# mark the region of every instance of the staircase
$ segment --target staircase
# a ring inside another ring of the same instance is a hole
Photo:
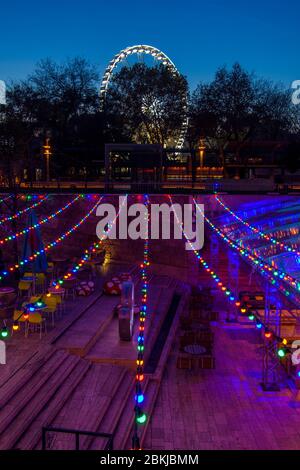
[[[42,449],[42,427],[51,427],[75,429],[94,432],[114,434],[114,449],[130,449],[134,420],[134,391],[135,375],[132,368],[121,364],[97,362],[88,356],[83,357],[85,353],[91,351],[99,339],[104,328],[100,326],[95,332],[87,328],[88,333],[77,350],[69,345],[63,349],[63,337],[43,352],[39,352],[0,384],[0,449]],[[154,276],[152,289],[157,295],[152,297],[152,317],[149,321],[148,349],[146,362],[157,339],[175,292],[178,288],[177,283],[171,279],[162,281]],[[145,394],[145,412],[150,415],[155,403],[164,369],[176,331],[179,315],[184,307],[186,293],[181,292],[181,298],[164,344],[153,373],[145,374],[144,390]],[[50,432],[47,435],[47,449],[74,449],[74,435]],[[106,438],[81,435],[80,440],[80,449],[103,449],[107,443]],[[147,423],[140,431],[142,443],[147,429]],[[80,323],[84,320],[85,316],[81,316]],[[98,314],[93,310],[91,316]]]

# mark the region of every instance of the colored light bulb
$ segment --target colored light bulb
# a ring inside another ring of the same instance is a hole
[[[135,395],[135,401],[139,404],[143,403],[144,399],[144,395],[142,394],[139,394]]]
[[[147,418],[146,414],[145,413],[141,413],[140,415],[136,417],[136,422],[139,424],[144,424],[146,422]]]

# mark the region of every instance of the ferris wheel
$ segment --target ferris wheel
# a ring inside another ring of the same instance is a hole
[[[137,56],[139,60],[140,60],[146,56],[151,56],[156,61],[160,62],[174,74],[179,74],[179,72],[170,58],[163,52],[153,46],[145,45],[136,45],[125,48],[115,55],[106,68],[102,80],[100,88],[100,109],[103,110],[105,106],[106,95],[109,85],[109,83],[115,70],[119,64],[128,63],[128,58],[131,56]],[[182,148],[184,143],[188,124],[188,119],[185,115],[182,124],[179,137],[176,143],[176,148]],[[188,99],[187,95],[179,98],[182,102],[183,109],[186,113]]]

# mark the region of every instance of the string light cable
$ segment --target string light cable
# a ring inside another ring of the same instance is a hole
[[[84,197],[84,195],[77,195],[70,201],[62,207],[54,212],[50,215],[43,218],[41,220],[34,224],[6,237],[2,239],[0,239],[0,245],[2,245],[17,238],[21,237],[33,230],[47,223],[53,219],[55,218],[74,204],[75,202]]]
[[[8,268],[7,271],[0,271],[0,281],[10,273],[8,272],[13,272],[27,264],[33,261],[40,256],[45,253],[46,253],[56,246],[64,241],[68,237],[78,229],[90,216],[98,205],[101,199],[101,197],[92,207],[85,216],[80,219],[79,222],[70,227],[68,230],[58,237],[53,241],[48,243],[43,249],[34,251],[32,255],[13,265]]]
[[[277,354],[279,358],[283,358],[286,354],[291,352],[291,349],[287,347],[288,342],[286,338],[280,337],[273,332],[261,319],[257,311],[250,310],[241,305],[241,303],[236,297],[230,289],[221,279],[217,274],[208,264],[202,255],[200,255],[199,251],[194,249],[191,242],[184,231],[182,222],[180,222],[178,217],[176,211],[174,210],[175,217],[179,226],[180,226],[183,234],[186,240],[191,247],[194,253],[202,268],[211,276],[217,287],[229,301],[229,302],[234,303],[236,307],[240,308],[241,313],[247,315],[249,320],[254,322],[257,328],[260,329],[264,328],[264,336],[266,340],[274,340],[278,343],[278,347]],[[169,194],[169,198],[173,206],[172,197]]]
[[[300,256],[300,252],[296,249],[290,246],[289,246],[273,237],[264,233],[264,232],[255,227],[248,222],[244,220],[233,211],[222,201],[218,195],[215,195],[215,198],[218,203],[232,216],[237,220],[242,223],[242,224],[260,237],[283,249],[288,252],[292,252]]]
[[[255,267],[260,268],[262,274],[266,274],[272,278],[271,281],[272,285],[277,284],[279,288],[280,286],[279,282],[281,281],[288,284],[291,288],[296,290],[298,294],[300,290],[300,284],[299,280],[282,271],[271,265],[251,251],[242,243],[239,245],[236,243],[214,224],[204,213],[200,207],[194,199],[193,200],[199,211],[203,216],[208,225],[232,248],[239,252],[242,257],[248,259]],[[285,290],[284,292],[286,296],[290,296],[292,292]]]
[[[84,266],[85,263],[89,261],[91,254],[96,252],[96,251],[102,244],[104,240],[108,237],[120,214],[127,200],[128,195],[126,194],[120,207],[115,217],[111,222],[107,230],[103,230],[103,232],[100,239],[95,242],[91,244],[89,248],[87,248],[81,256],[78,262],[74,263],[74,265],[60,278],[52,282],[52,285],[58,289],[63,286],[64,282],[68,279],[80,269]],[[97,204],[99,204],[103,198],[102,196]]]
[[[38,201],[23,209],[18,211],[14,214],[10,216],[7,216],[1,219],[0,220],[0,225],[20,217],[20,216],[37,207],[46,201],[49,197],[49,195],[44,195],[46,196],[36,196],[40,199]],[[35,198],[35,196],[31,196],[31,197],[32,198],[28,199],[28,196],[26,200],[30,200],[33,198]]]
[[[134,399],[135,403],[134,412],[135,417],[134,428],[132,439],[132,450],[141,450],[139,434],[139,427],[147,422],[147,416],[143,409],[144,397],[143,389],[144,373],[144,367],[145,335],[144,337],[145,329],[145,323],[147,314],[148,300],[149,280],[148,269],[150,264],[149,259],[149,236],[148,232],[149,226],[149,211],[147,210],[145,214],[145,218],[147,229],[145,236],[143,255],[143,261],[140,266],[141,286],[141,304],[139,314],[139,324],[137,342],[136,378],[135,383],[135,392]],[[148,210],[149,203],[149,199],[147,195],[144,195],[144,203]]]

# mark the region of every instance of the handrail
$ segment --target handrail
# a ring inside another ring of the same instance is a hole
[[[80,435],[83,435],[97,437],[103,437],[108,439],[107,443],[105,446],[104,450],[113,450],[114,434],[99,432],[82,430],[66,428],[56,427],[46,426],[48,427],[42,427],[42,450],[46,450],[47,446],[46,439],[47,432],[53,432],[73,434],[75,435],[75,450],[80,450]]]

